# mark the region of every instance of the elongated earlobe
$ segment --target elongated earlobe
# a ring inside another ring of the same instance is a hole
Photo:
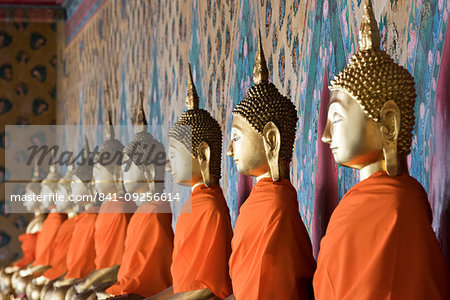
[[[383,153],[385,161],[386,167],[386,171],[389,176],[394,176],[398,175],[399,166],[398,165],[398,157],[397,144],[400,125],[401,116],[400,111],[397,105],[394,100],[389,100],[384,104],[380,113],[380,126],[382,141],[383,149]]]
[[[272,122],[268,122],[265,126],[263,130],[263,141],[267,159],[271,173],[272,181],[278,181],[280,176],[279,155],[280,150],[281,138],[280,132],[276,125]]]
[[[202,176],[205,185],[209,187],[211,185],[210,166],[210,148],[209,146],[205,141],[201,142],[197,148],[198,159]]]
[[[123,185],[123,177],[122,170],[120,166],[114,166],[114,169],[113,178],[118,194],[119,197],[123,197],[125,193],[125,189]]]
[[[148,187],[149,185],[150,190],[155,190],[155,168],[153,164],[150,164],[147,168],[145,172],[144,173],[145,177],[147,181]]]

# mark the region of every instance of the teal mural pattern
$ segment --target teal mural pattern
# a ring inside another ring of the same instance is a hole
[[[262,32],[263,44],[271,79],[281,92],[289,96],[298,108],[299,121],[292,165],[292,181],[298,192],[300,212],[306,225],[310,231],[314,201],[314,178],[317,144],[321,142],[317,132],[321,93],[325,73],[331,79],[344,67],[349,58],[357,49],[357,32],[363,9],[363,0],[274,0],[224,0],[128,1],[112,0],[104,3],[64,47],[61,68],[62,79],[58,87],[58,124],[103,124],[106,108],[111,106],[118,124],[127,124],[138,100],[139,90],[144,91],[152,133],[166,143],[166,133],[184,109],[188,61],[193,65],[193,75],[200,99],[200,105],[210,111],[224,130],[222,185],[234,223],[237,216],[237,189],[239,176],[232,160],[225,156],[232,119],[231,112],[235,104],[241,100],[251,85],[258,30]],[[382,0],[373,2],[382,37],[382,47],[415,76],[418,95],[415,111],[416,119],[412,152],[408,160],[411,172],[428,190],[429,184],[430,155],[434,142],[431,125],[433,119],[436,84],[450,8],[450,0]],[[355,171],[339,167],[339,199],[358,179]],[[94,139],[94,133],[90,133],[90,139]]]

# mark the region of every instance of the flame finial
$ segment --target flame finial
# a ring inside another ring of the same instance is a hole
[[[109,107],[108,112],[108,114],[105,131],[105,136],[106,140],[113,139],[115,138],[114,127],[113,128],[112,117],[112,111]]]
[[[146,119],[143,103],[144,101],[144,95],[143,91],[140,91],[140,95],[138,108],[137,111],[136,124],[138,127],[138,131],[146,131],[147,129],[148,123]]]
[[[379,49],[380,42],[381,40],[378,26],[373,12],[373,8],[371,0],[365,0],[365,5],[359,32],[359,46],[361,51],[372,49]]]
[[[188,87],[186,101],[186,105],[188,110],[194,109],[198,109],[199,107],[199,98],[194,84],[193,81],[190,62],[189,64],[189,70],[188,83]]]
[[[258,84],[264,82],[268,82],[269,76],[269,74],[266,62],[262,45],[261,33],[259,29],[259,36],[258,47],[255,59],[255,63],[253,73],[253,78],[254,84]]]

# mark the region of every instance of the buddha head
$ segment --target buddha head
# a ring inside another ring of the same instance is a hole
[[[169,131],[169,162],[166,169],[173,174],[178,184],[192,186],[198,183],[203,183],[208,186],[212,184],[218,184],[221,174],[222,132],[218,123],[206,110],[199,108],[199,99],[192,79],[191,66],[189,66],[188,88],[186,102],[187,110],[182,114],[180,118]]]
[[[336,162],[341,165],[361,170],[376,163],[382,163],[382,167],[389,175],[394,176],[399,173],[400,167],[404,170],[405,160],[406,155],[410,152],[410,148],[414,123],[414,105],[416,96],[414,80],[410,73],[404,68],[395,63],[391,57],[384,51],[380,49],[380,36],[370,0],[366,0],[359,35],[359,51],[352,56],[347,67],[338,74],[330,83],[330,102],[327,123],[322,137],[322,141],[329,144]]]
[[[295,105],[286,97],[281,94],[273,83],[269,82],[269,75],[262,47],[261,35],[259,32],[259,41],[253,74],[253,85],[248,91],[245,97],[234,107],[230,142],[226,154],[233,157],[239,173],[250,176],[257,177],[267,174],[275,181],[285,178],[289,178],[289,165],[292,158],[293,147],[295,140],[296,128],[298,119]]]
[[[73,165],[69,165],[67,168],[67,171],[65,175],[58,182],[56,193],[57,191],[58,195],[62,195],[63,197],[56,199],[56,202],[55,202],[58,212],[65,213],[72,209],[74,203],[70,201],[69,200],[68,198],[71,193],[71,183],[74,171],[73,169]]]
[[[35,164],[33,171],[33,176],[30,182],[26,185],[25,190],[25,194],[30,197],[27,197],[30,201],[23,202],[26,209],[30,212],[36,212],[40,210],[41,209],[41,205],[40,201],[34,201],[32,200],[35,196],[40,194],[41,189],[41,185],[39,177],[39,168],[37,164]]]
[[[122,152],[124,147],[122,143],[115,138],[114,127],[113,129],[111,113],[109,110],[105,135],[105,141],[99,149],[95,163],[94,162],[93,174],[96,190],[100,193],[107,195],[118,194],[116,195],[121,196],[123,192],[122,179],[122,172],[121,165],[123,154]]]
[[[164,146],[147,131],[148,127],[143,106],[143,94],[140,92],[140,97],[139,106],[137,111],[136,124],[137,132],[131,139],[130,143],[126,145],[123,151],[124,155],[122,160],[123,180],[126,192],[136,194],[148,192],[151,193],[162,193],[164,189],[165,157],[165,153]],[[137,200],[136,204],[140,205],[144,203]]]
[[[47,211],[53,208],[55,204],[55,193],[57,192],[59,179],[60,180],[62,178],[61,174],[57,171],[57,169],[55,165],[51,165],[49,169],[49,173],[45,179],[41,182],[41,189],[40,194],[42,197],[42,207]]]
[[[93,178],[93,160],[91,157],[88,140],[85,136],[85,145],[83,149],[83,159],[76,167],[73,172],[72,178],[70,182],[69,182],[72,195],[76,196],[76,205],[81,208],[93,204],[89,198],[85,198],[84,196],[92,196],[93,192],[92,182]]]

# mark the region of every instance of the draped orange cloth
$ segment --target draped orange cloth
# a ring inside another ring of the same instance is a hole
[[[59,213],[49,213],[44,222],[43,223],[41,231],[37,239],[36,244],[36,252],[35,256],[36,258],[32,266],[45,265],[50,265],[51,258],[52,252],[51,250],[53,241],[61,225],[67,218],[67,214]]]
[[[300,217],[296,191],[289,181],[285,179],[275,182],[268,178],[263,178],[256,183],[248,198],[240,208],[240,213],[236,222],[234,236],[232,242],[232,254],[230,260],[230,273],[233,285],[234,296],[238,300],[274,299],[307,299],[312,293],[312,278],[316,265],[312,253],[312,245],[307,231]]]
[[[121,198],[116,201],[110,201],[103,203],[100,209],[96,220],[94,237],[95,243],[95,253],[96,251],[95,265],[97,270],[110,267],[114,265],[120,265],[124,252],[127,227],[133,213],[136,208],[135,202],[127,202]]]
[[[349,299],[368,300],[399,299],[449,299],[448,285],[449,281],[448,268],[431,226],[431,211],[426,192],[417,181],[407,174],[392,177],[383,172],[377,172],[367,179],[360,182],[348,191],[332,214],[326,233],[321,242],[317,269],[313,281],[316,300]]]
[[[68,278],[83,278],[95,270],[95,244],[94,239],[95,225],[97,217],[98,207],[90,207],[87,211],[80,214],[76,219],[73,234],[74,238],[71,240],[67,254],[66,261],[68,271],[65,277]]]
[[[125,244],[125,249],[118,275],[118,282],[105,291],[111,295],[136,294],[145,297],[149,297],[158,293],[173,285],[170,271],[172,260],[173,240],[174,236],[172,228],[172,213],[160,213],[162,206],[168,206],[162,211],[170,211],[170,204],[167,202],[147,202],[137,209],[130,221],[128,226]]]
[[[72,218],[68,219],[62,223],[53,241],[51,250],[52,254],[50,261],[51,268],[44,272],[43,275],[47,278],[51,280],[55,279],[67,272],[67,268],[66,259],[67,251],[72,238],[73,233],[77,216]]]
[[[223,299],[232,294],[231,282],[228,273],[228,263],[231,247],[232,230],[228,208],[221,189],[218,185],[207,186],[199,185],[193,191],[191,197],[183,206],[182,211],[177,221],[174,241],[173,262],[171,268],[174,292],[178,293],[208,288],[219,298]],[[192,212],[189,211],[192,206]]]
[[[26,233],[19,235],[18,239],[21,243],[21,248],[23,253],[23,257],[19,260],[14,263],[14,265],[20,268],[21,268],[29,264],[35,260],[35,255],[37,238],[39,234],[39,232],[34,232],[36,233]]]

